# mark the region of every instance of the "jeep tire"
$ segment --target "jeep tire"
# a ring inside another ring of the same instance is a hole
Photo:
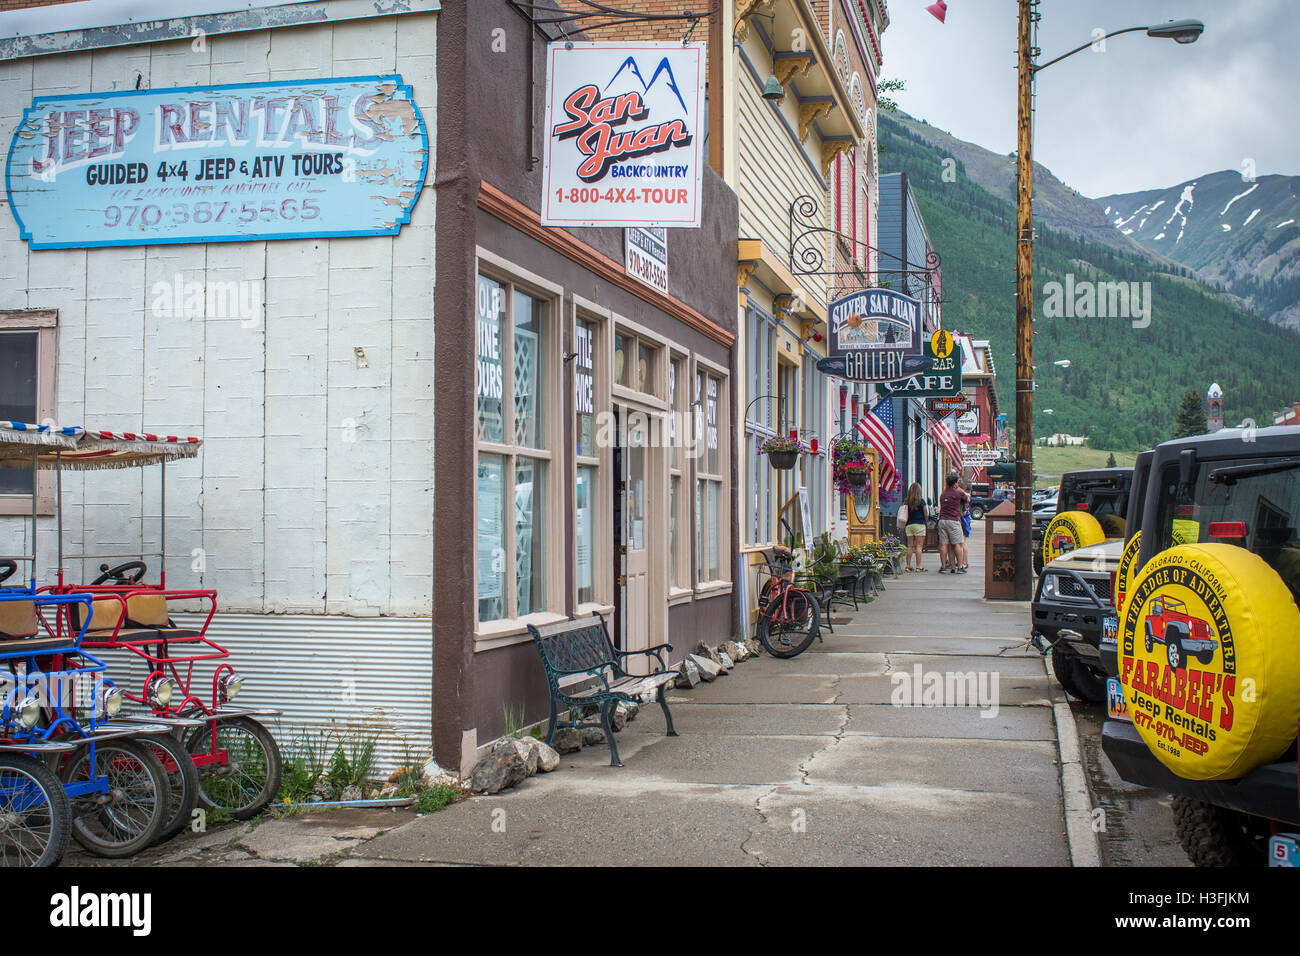
[[[1051,655],[1053,672],[1061,685],[1069,694],[1078,699],[1093,703],[1103,703],[1106,699],[1106,680],[1091,669],[1071,651],[1058,645],[1053,646]]]
[[[1171,804],[1175,828],[1180,843],[1189,860],[1197,867],[1225,867],[1262,866],[1266,864],[1270,826],[1265,819],[1180,796],[1173,796]]]

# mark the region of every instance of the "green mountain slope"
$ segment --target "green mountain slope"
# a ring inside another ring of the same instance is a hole
[[[1242,298],[1272,322],[1300,328],[1300,176],[1267,175],[1246,183],[1237,171],[1220,171],[1168,189],[1102,197],[1095,201],[1116,231],[1171,259],[1194,269],[1199,277]]]
[[[1216,380],[1224,390],[1225,418],[1234,423],[1246,418],[1271,423],[1270,411],[1296,401],[1295,370],[1300,363],[1300,335],[1266,321],[1182,273],[1186,267],[1161,264],[1082,237],[1052,231],[1036,220],[1034,361],[1036,366],[1035,432],[1039,437],[1056,432],[1087,435],[1093,447],[1138,450],[1171,437],[1177,405],[1188,388],[1202,392]],[[954,154],[930,144],[897,120],[880,115],[881,172],[906,171],[942,264],[944,326],[991,340],[1000,380],[999,389],[1009,419],[1014,417],[1014,206],[968,178],[964,164],[957,160],[955,182],[943,182],[944,160]],[[1068,279],[1078,282],[1150,282],[1152,310],[1149,327],[1136,329],[1128,318],[1045,317],[1044,287]],[[1071,360],[1068,370],[1052,364],[1061,359]]]

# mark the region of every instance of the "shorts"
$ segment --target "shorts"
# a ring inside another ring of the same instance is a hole
[[[905,529],[906,537],[910,539],[913,538],[924,537],[927,527],[923,524],[906,524]]]
[[[965,538],[960,520],[939,520],[938,525],[939,544],[959,545],[964,543]]]

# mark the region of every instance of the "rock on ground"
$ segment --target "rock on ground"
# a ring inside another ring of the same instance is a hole
[[[689,657],[683,661],[681,670],[676,681],[676,687],[693,688],[701,682],[701,674],[699,668],[692,659]]]
[[[701,679],[706,682],[710,682],[714,680],[722,673],[722,669],[719,664],[708,658],[697,655],[690,655],[690,659],[699,670]]]
[[[552,740],[552,746],[560,755],[580,751],[583,741],[582,732],[576,728],[570,727],[564,727],[556,730]]]

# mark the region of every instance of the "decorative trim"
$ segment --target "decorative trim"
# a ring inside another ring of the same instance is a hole
[[[851,137],[828,137],[823,139],[822,146],[822,168],[824,176],[828,176],[831,164],[835,158],[856,145]]]
[[[735,42],[742,42],[746,39],[749,28],[749,19],[760,7],[769,6],[772,0],[736,0],[736,22],[733,31]]]
[[[738,287],[743,288],[747,286],[750,279],[758,264],[757,260],[738,261],[737,272],[738,270]]]
[[[539,242],[553,249],[598,277],[634,295],[728,349],[734,344],[735,336],[703,314],[672,297],[663,295],[627,275],[624,266],[583,242],[564,229],[542,226],[539,213],[483,180],[480,186],[477,202],[479,208]]]
[[[801,142],[805,142],[816,120],[824,116],[828,116],[836,104],[832,97],[818,97],[799,101],[799,124],[798,135]]]
[[[816,61],[813,55],[807,52],[777,52],[774,57],[774,74],[783,88],[797,75],[801,77],[806,76]]]

